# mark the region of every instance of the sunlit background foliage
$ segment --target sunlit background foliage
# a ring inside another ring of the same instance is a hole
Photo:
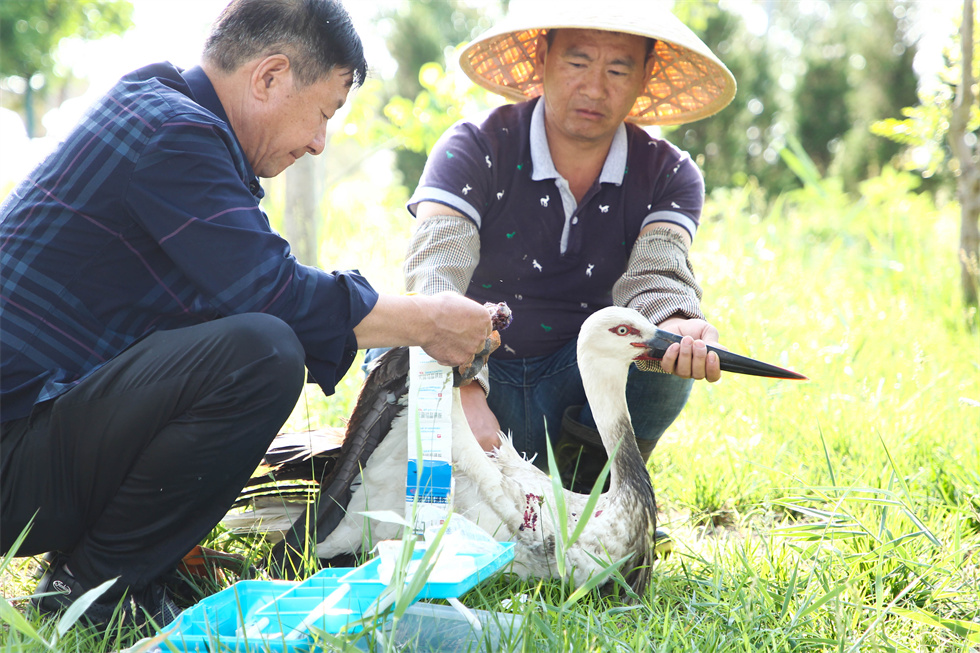
[[[976,307],[964,301],[959,276],[959,209],[955,188],[961,168],[944,139],[960,73],[955,2],[896,0],[843,1],[693,0],[674,2],[674,9],[732,69],[740,86],[733,104],[715,117],[663,131],[662,136],[689,151],[705,172],[708,198],[691,259],[705,292],[704,307],[728,348],[800,370],[812,379],[805,384],[727,377],[717,385],[698,384],[687,408],[659,445],[649,465],[664,523],[679,541],[676,555],[656,566],[653,591],[637,603],[598,594],[570,603],[571,590],[556,583],[520,582],[505,575],[462,598],[469,607],[520,614],[525,621],[521,650],[782,651],[976,651],[980,649],[980,347]],[[453,62],[457,46],[492,23],[508,7],[497,0],[379,0],[367,23],[389,48],[333,127],[329,148],[312,169],[315,183],[289,188],[283,179],[269,180],[265,208],[304,261],[329,269],[360,268],[382,291],[402,291],[400,267],[412,221],[404,206],[434,141],[451,123],[501,103],[464,79]],[[3,107],[38,116],[84,86],[53,54],[58,35],[86,30],[92,36],[127,28],[130,3],[0,0],[0,81]],[[35,565],[31,559],[4,559],[0,650],[116,651],[133,642],[124,636],[98,638],[76,627],[50,647],[54,630],[25,609]],[[293,430],[344,425],[363,377],[355,369],[330,399],[309,386],[286,427]],[[217,548],[264,552],[263,543],[233,538],[218,528],[208,542]],[[288,219],[300,202],[312,202],[316,230],[300,231]],[[33,633],[11,626],[10,605],[24,615]],[[973,106],[967,135],[976,146],[980,110]]]

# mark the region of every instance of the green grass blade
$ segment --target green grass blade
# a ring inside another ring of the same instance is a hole
[[[802,608],[793,615],[792,620],[793,623],[798,623],[806,617],[814,612],[830,601],[835,599],[847,589],[847,584],[839,584],[815,601],[806,603]]]
[[[823,431],[818,423],[817,428],[818,434],[820,438],[825,460],[832,485],[836,487],[837,483],[830,454]]]
[[[948,630],[957,636],[963,638],[972,643],[980,644],[980,623],[958,619],[953,619],[940,616],[922,609],[893,608],[895,613],[907,619]]]
[[[56,650],[53,646],[46,641],[18,610],[11,605],[5,597],[0,596],[0,621],[26,637],[33,642],[41,646],[46,650]]]
[[[576,603],[591,592],[595,588],[605,583],[608,578],[619,571],[620,567],[626,563],[632,556],[628,555],[610,565],[606,565],[602,570],[594,574],[581,586],[575,589],[563,603],[563,609],[569,609]],[[606,564],[596,559],[601,564]]]
[[[61,617],[58,622],[57,629],[59,636],[64,636],[78,621],[89,607],[101,597],[114,585],[118,577],[106,581],[86,592],[73,602]]]
[[[587,525],[593,514],[596,505],[602,493],[606,479],[610,473],[612,464],[616,454],[622,442],[622,441],[616,443],[613,449],[610,453],[605,464],[601,470],[586,502],[575,528],[569,537],[568,546],[572,546],[576,542]]]
[[[548,508],[553,511],[553,519],[556,526],[555,558],[558,574],[561,578],[566,578],[565,559],[568,538],[568,515],[563,488],[560,477],[560,471],[557,465],[550,439],[546,436],[546,449],[550,473],[550,478],[555,505]]]

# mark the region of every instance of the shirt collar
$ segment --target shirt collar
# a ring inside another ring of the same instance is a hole
[[[562,177],[555,167],[548,144],[545,126],[544,112],[545,102],[539,97],[532,112],[530,128],[530,150],[532,166],[532,180],[538,181],[546,179],[554,179]],[[599,183],[609,183],[621,185],[625,175],[628,149],[626,127],[624,122],[618,126],[599,178]]]
[[[203,107],[210,111],[227,124],[230,130],[234,133],[226,113],[216,93],[212,84],[206,74],[200,66],[195,66],[180,73],[191,92],[195,101]],[[248,160],[243,155],[242,159],[245,166],[245,173],[250,191],[260,200],[264,195],[264,191]],[[238,143],[240,150],[242,144]]]

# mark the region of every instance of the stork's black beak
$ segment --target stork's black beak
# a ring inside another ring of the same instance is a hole
[[[714,352],[719,356],[721,369],[724,371],[750,375],[782,379],[807,380],[806,376],[789,370],[730,352],[707,344],[707,349]],[[648,353],[638,358],[645,359],[661,360],[671,344],[681,342],[682,336],[659,329],[656,335],[642,344],[648,349]]]

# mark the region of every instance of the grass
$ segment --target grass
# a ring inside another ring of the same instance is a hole
[[[965,310],[959,300],[955,206],[936,207],[930,196],[913,193],[914,178],[887,170],[864,184],[859,198],[845,197],[832,180],[811,179],[805,189],[768,203],[754,186],[711,194],[692,258],[705,292],[704,307],[729,349],[799,370],[811,378],[804,383],[728,377],[716,384],[698,384],[684,413],[663,438],[649,463],[664,522],[678,541],[674,555],[656,565],[649,594],[632,603],[622,591],[581,595],[555,581],[522,581],[504,574],[462,597],[470,608],[517,613],[523,617],[522,650],[601,651],[901,651],[980,652],[980,344],[975,313]],[[380,207],[365,184],[335,189],[331,224],[342,237],[326,238],[321,258],[327,268],[357,266],[387,291],[400,291],[398,267],[411,224],[395,198]],[[291,429],[339,424],[348,413],[362,377],[353,372],[329,401],[308,392],[288,424]],[[33,617],[20,599],[32,591],[31,560],[9,558],[2,593],[48,642],[56,627]],[[114,651],[133,643],[121,633],[104,640],[73,627],[51,651]],[[42,650],[34,639],[11,627],[5,613],[0,652]],[[212,547],[263,547],[215,532]]]

